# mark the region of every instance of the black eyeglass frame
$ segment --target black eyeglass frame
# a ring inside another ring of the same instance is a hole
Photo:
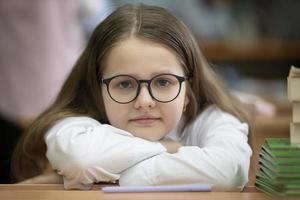
[[[137,79],[134,77],[130,75],[125,75],[123,74],[114,76],[109,78],[103,79],[101,79],[100,83],[101,85],[105,84],[107,89],[107,91],[112,100],[113,100],[118,103],[123,104],[127,104],[132,102],[139,96],[141,88],[141,84],[143,83],[147,83],[147,88],[150,95],[153,99],[159,102],[163,103],[167,103],[172,101],[176,99],[180,93],[181,91],[182,82],[187,81],[189,78],[185,76],[180,76],[173,74],[163,73],[165,74],[159,74],[155,76],[150,79]],[[131,101],[125,102],[121,102],[114,99],[111,94],[109,90],[109,85],[112,80],[117,77],[121,77],[119,76],[126,76],[132,78],[136,81],[138,85],[136,95]],[[170,75],[175,77],[179,82],[179,89],[177,94],[173,99],[166,101],[161,101],[154,97],[150,86],[152,81],[156,78],[164,75]]]

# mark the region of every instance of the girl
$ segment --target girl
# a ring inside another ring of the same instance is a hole
[[[35,120],[16,148],[14,159],[14,173],[19,181],[54,170],[63,177],[65,188],[89,189],[95,182],[114,182],[119,181],[120,185],[200,184],[209,184],[215,187],[230,189],[244,186],[247,182],[251,150],[247,142],[248,128],[246,117],[239,104],[220,83],[202,55],[196,41],[186,26],[171,14],[159,7],[142,5],[126,5],[117,9],[96,28],[88,44],[65,83],[55,102]]]

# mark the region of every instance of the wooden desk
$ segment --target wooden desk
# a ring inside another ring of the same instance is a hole
[[[34,199],[43,200],[52,200],[50,199],[59,200],[64,200],[69,199],[76,200],[78,199],[91,200],[95,199],[100,200],[131,200],[144,199],[148,200],[152,199],[159,200],[166,200],[164,199],[177,200],[181,199],[188,200],[195,200],[204,199],[208,200],[212,199],[233,200],[271,200],[272,198],[265,194],[257,191],[253,188],[248,188],[243,192],[187,192],[165,193],[113,193],[115,194],[104,193],[100,191],[101,186],[97,185],[92,190],[88,191],[64,190],[62,185],[48,184],[25,185],[19,184],[5,184],[0,186],[0,200],[36,200]]]

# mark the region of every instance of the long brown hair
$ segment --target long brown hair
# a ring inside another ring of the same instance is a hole
[[[103,123],[109,123],[106,116],[98,79],[102,77],[102,65],[106,55],[121,40],[127,37],[132,36],[153,41],[163,45],[175,53],[181,61],[184,71],[190,78],[187,91],[190,98],[190,102],[185,113],[186,124],[191,123],[200,112],[207,106],[213,104],[217,105],[221,109],[232,114],[242,121],[246,121],[246,116],[237,102],[222,85],[207,63],[201,53],[196,41],[186,26],[174,16],[164,9],[159,7],[140,4],[138,5],[125,5],[117,9],[100,24],[98,26],[93,33],[84,51],[76,63],[71,73],[65,82],[61,90],[54,103],[34,121],[20,140],[15,150],[12,160],[12,168],[15,178],[20,181],[34,176],[43,173],[46,169],[49,163],[45,155],[47,148],[44,139],[45,134],[55,122],[66,117],[71,116],[82,115],[89,116]]]

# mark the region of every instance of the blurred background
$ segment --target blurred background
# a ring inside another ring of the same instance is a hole
[[[28,0],[0,0],[0,121],[0,155],[0,183],[6,183],[13,182],[9,170],[11,153],[19,137],[34,118],[46,108],[53,101],[70,70],[83,49],[91,33],[98,24],[117,7],[126,3],[142,3],[161,6],[171,11],[185,23],[192,31],[198,41],[201,49],[211,65],[222,77],[226,83],[238,97],[248,105],[253,115],[253,136],[254,160],[258,155],[257,151],[266,136],[288,137],[291,112],[291,104],[287,101],[286,88],[286,80],[291,64],[300,67],[300,0],[273,0],[267,1],[251,0],[247,1],[241,0],[147,0],[143,1],[129,0]],[[253,183],[254,175],[250,176],[250,183]],[[254,171],[257,166],[252,166]]]

